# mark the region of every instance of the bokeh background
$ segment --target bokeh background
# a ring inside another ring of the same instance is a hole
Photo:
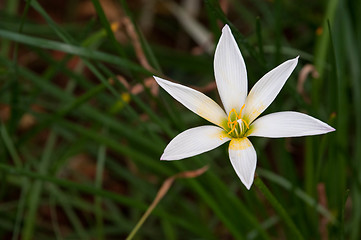
[[[260,190],[254,185],[249,192],[239,180],[229,161],[226,145],[196,157],[180,161],[163,162],[159,159],[166,145],[175,135],[188,128],[203,125],[207,122],[189,111],[156,85],[151,75],[156,75],[200,90],[220,103],[213,76],[213,53],[224,24],[229,24],[245,59],[250,87],[269,70],[288,59],[300,56],[298,65],[279,95],[265,113],[288,110],[303,112],[313,116],[336,128],[335,132],[320,136],[283,139],[252,138],[258,157],[257,173],[290,217],[304,239],[361,239],[361,88],[360,84],[361,4],[359,0],[300,1],[278,0],[130,0],[69,0],[57,1],[35,0],[1,0],[0,8],[0,239],[124,239],[133,231],[135,239],[297,239],[293,232]],[[150,214],[141,218],[148,208]],[[135,228],[141,219],[145,222]]]

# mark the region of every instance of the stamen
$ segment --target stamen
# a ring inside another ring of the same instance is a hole
[[[236,115],[236,118],[238,118],[238,116],[236,111],[233,107],[229,113],[228,118],[228,122],[231,122],[231,114],[233,111]]]
[[[241,120],[245,125],[248,130],[249,128],[249,126],[247,122],[243,119],[242,118],[242,112],[245,106],[245,104],[244,103],[242,107],[241,107],[239,115],[238,115],[236,110],[234,108],[229,112],[227,125],[230,129],[231,130],[227,133],[230,134],[234,132],[235,132],[236,137],[237,136],[243,132],[243,128],[240,124],[239,126],[238,120]],[[233,112],[235,116],[234,121],[232,121],[231,116]],[[239,128],[237,131],[237,125],[241,128],[241,130],[240,128],[241,133],[239,133]]]
[[[235,132],[236,126],[237,125],[233,125],[231,131],[228,132],[228,134],[232,133],[234,130]]]
[[[249,125],[248,124],[245,120],[241,118],[240,120],[242,120],[242,122],[246,125],[247,129],[249,129]]]
[[[248,130],[249,128],[249,126],[247,122],[243,119],[242,118],[242,112],[245,106],[245,104],[243,104],[242,108],[241,106],[240,115],[239,113],[238,119],[240,119],[246,126]]]
[[[228,126],[231,127],[232,126],[231,132],[230,130],[228,133],[228,134],[232,133],[236,128],[237,124],[237,120],[230,122],[228,122]]]
[[[237,123],[238,115],[235,109],[234,108],[229,112],[227,126],[231,128],[231,130],[227,133],[229,134],[233,132],[234,131],[235,131]],[[232,113],[234,113],[236,117],[236,120],[235,121],[231,121],[231,117]]]
[[[241,108],[240,113],[238,117],[238,119],[241,119],[243,108],[244,110],[245,104],[243,104],[243,106]]]

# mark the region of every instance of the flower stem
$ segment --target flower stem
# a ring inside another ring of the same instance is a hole
[[[295,239],[304,240],[303,236],[301,234],[292,220],[286,211],[282,206],[280,203],[270,191],[267,187],[263,182],[260,177],[256,176],[254,182],[254,183],[263,194],[273,207],[278,213],[280,217],[284,220],[286,224],[289,228],[293,235],[294,235]]]

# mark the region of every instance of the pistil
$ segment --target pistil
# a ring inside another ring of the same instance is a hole
[[[243,122],[247,129],[249,129],[249,126],[247,122],[243,119],[242,118],[242,112],[245,106],[244,104],[241,109],[239,114],[236,113],[238,112],[234,109],[233,109],[229,112],[227,125],[230,129],[231,130],[227,133],[233,137],[237,137],[235,138],[241,137],[244,131],[243,130],[243,126],[240,126],[239,122],[238,124],[238,120],[240,120]]]

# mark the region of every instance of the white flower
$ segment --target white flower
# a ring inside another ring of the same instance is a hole
[[[219,94],[226,112],[214,101],[202,93],[190,88],[154,76],[157,83],[173,97],[190,110],[217,126],[211,125],[197,127],[189,129],[179,134],[167,145],[160,160],[178,160],[194,156],[211,150],[230,140],[229,155],[233,167],[244,185],[249,190],[253,182],[257,159],[256,152],[248,137],[252,136],[271,137],[269,138],[291,137],[322,134],[336,130],[317,119],[302,113],[289,111],[270,114],[256,119],[273,101],[298,63],[298,57],[287,61],[272,70],[262,77],[253,87],[247,97],[247,75],[246,68],[243,58],[229,27],[226,24],[222,30],[222,34],[216,48],[214,60],[214,69],[216,82]]]

